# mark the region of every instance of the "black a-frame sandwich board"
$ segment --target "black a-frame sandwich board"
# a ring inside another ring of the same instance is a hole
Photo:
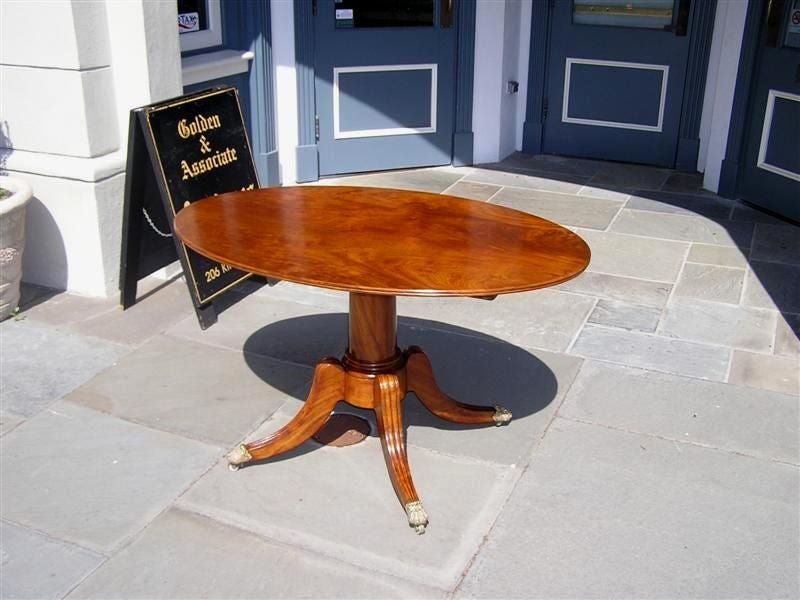
[[[200,326],[205,329],[217,321],[214,300],[251,274],[207,258],[186,247],[174,234],[174,218],[183,207],[193,202],[218,193],[260,188],[236,88],[221,86],[131,110],[124,203],[120,281],[121,302],[123,310],[135,304],[138,280],[179,259],[181,264]]]

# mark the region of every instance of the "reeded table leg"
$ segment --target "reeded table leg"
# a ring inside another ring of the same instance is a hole
[[[498,426],[507,423],[513,418],[511,412],[501,406],[477,406],[459,402],[449,397],[438,387],[430,361],[425,353],[419,347],[411,346],[406,351],[407,362],[406,366],[408,391],[413,391],[428,410],[435,415],[447,421],[462,424],[478,424],[493,423]]]
[[[408,516],[409,524],[419,534],[423,534],[429,521],[413,484],[407,457],[405,434],[402,419],[401,402],[406,392],[401,388],[398,376],[393,374],[380,374],[375,379],[374,387],[375,399],[375,410],[385,460],[394,489]]]
[[[234,468],[249,461],[266,459],[291,450],[305,442],[322,427],[339,401],[344,399],[345,372],[338,360],[330,358],[324,360],[317,365],[310,391],[303,407],[289,423],[273,434],[259,441],[241,445],[228,454],[227,458],[230,466]]]

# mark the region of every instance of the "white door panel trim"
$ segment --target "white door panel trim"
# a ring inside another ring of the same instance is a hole
[[[566,57],[565,68],[564,92],[562,102],[562,111],[561,120],[565,123],[582,124],[587,125],[654,132],[662,132],[669,72],[669,65],[653,64],[589,59]],[[658,120],[656,125],[646,125],[638,123],[622,122],[569,117],[569,105],[571,70],[573,64],[581,64],[622,68],[657,70],[662,72],[661,90],[659,104]]]
[[[436,63],[381,65],[333,67],[333,105],[334,139],[344,139],[417,134],[437,133],[437,105],[438,67]],[[369,129],[341,131],[340,124],[340,104],[339,77],[340,73],[400,71],[411,71],[414,70],[431,70],[430,119],[430,126],[417,128],[400,127],[379,129]]]
[[[766,105],[758,156],[757,159],[757,167],[774,173],[796,181],[800,181],[800,174],[768,163],[766,161],[767,150],[772,124],[774,108],[776,98],[780,98],[791,101],[800,102],[800,95],[773,89],[770,89],[768,93],[767,105]]]

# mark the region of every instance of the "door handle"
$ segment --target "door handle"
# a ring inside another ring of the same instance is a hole
[[[441,0],[440,7],[440,28],[448,28],[452,27],[452,21],[453,5],[455,0]]]
[[[784,0],[769,0],[766,7],[767,15],[766,14],[767,34],[767,38],[766,45],[770,47],[777,47],[779,43],[779,36],[782,20],[784,13],[785,4]]]
[[[674,24],[664,26],[664,29],[673,32],[676,37],[683,37],[687,35],[689,15],[691,7],[691,0],[679,0],[678,5],[677,17]]]

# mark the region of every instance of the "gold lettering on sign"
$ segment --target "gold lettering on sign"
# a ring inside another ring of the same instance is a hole
[[[238,160],[237,150],[229,147],[210,156],[201,160],[189,163],[185,160],[181,160],[181,169],[183,173],[183,180],[196,177],[202,174],[213,170],[222,166],[227,165]]]
[[[191,122],[186,119],[181,119],[177,126],[178,135],[183,139],[187,139],[200,133],[221,127],[221,122],[218,115],[213,115],[208,117],[198,114]]]
[[[220,266],[216,266],[211,268],[205,272],[206,281],[209,283],[224,274],[232,270],[234,268],[229,265],[224,263],[220,263]]]

